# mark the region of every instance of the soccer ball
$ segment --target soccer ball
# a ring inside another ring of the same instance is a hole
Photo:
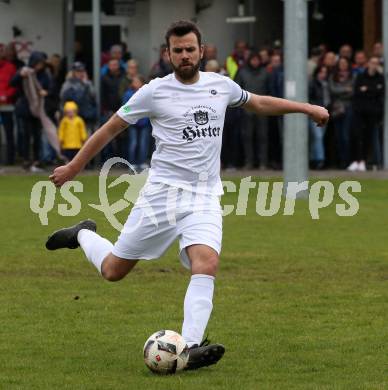
[[[162,375],[174,374],[175,372],[183,370],[187,363],[189,355],[189,349],[183,337],[179,334],[170,330],[160,330],[149,337],[144,346],[143,353],[144,351],[144,360],[147,367],[153,372]]]

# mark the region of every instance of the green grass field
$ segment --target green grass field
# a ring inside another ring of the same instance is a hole
[[[29,210],[29,198],[32,186],[38,180],[47,178],[32,176],[0,176],[0,389],[73,389],[148,389],[388,389],[388,230],[385,225],[388,218],[388,188],[385,181],[362,180],[362,194],[357,194],[360,204],[359,214],[353,217],[337,217],[334,204],[322,211],[320,220],[312,220],[305,201],[298,201],[295,216],[259,217],[254,210],[254,201],[250,202],[247,216],[229,216],[224,219],[224,237],[220,271],[217,279],[213,313],[208,329],[210,339],[225,344],[227,351],[220,363],[213,367],[169,377],[158,377],[148,371],[142,360],[143,344],[149,335],[159,329],[181,330],[183,300],[189,277],[178,261],[176,244],[160,261],[139,264],[135,271],[119,283],[104,282],[83,256],[81,250],[49,252],[44,249],[45,239],[51,231],[89,216],[97,220],[100,233],[113,241],[118,233],[106,222],[103,214],[85,205],[98,202],[97,177],[83,177],[84,193],[78,194],[84,207],[78,217],[62,217],[54,210],[48,214],[49,226],[41,226],[37,215]],[[223,202],[235,202],[235,194],[227,194]],[[118,187],[115,194],[118,199],[126,187]]]

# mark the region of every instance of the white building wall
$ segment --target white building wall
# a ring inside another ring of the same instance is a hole
[[[226,58],[231,52],[234,46],[234,42],[238,39],[248,40],[249,35],[248,24],[232,24],[226,23],[226,17],[237,16],[237,8],[238,0],[214,0],[212,6],[205,10],[199,13],[197,20],[199,26],[203,34],[204,43],[211,43],[216,45],[218,49],[218,60],[222,66]]]
[[[61,54],[63,50],[63,21],[62,17],[63,11],[63,0],[16,0],[11,0],[9,4],[0,2],[0,43],[7,43],[13,41],[13,36],[12,27],[17,26],[22,32],[22,36],[17,38],[18,41],[29,41],[33,43],[29,46],[34,50],[39,50],[44,51],[49,55],[55,53]]]
[[[164,42],[164,34],[167,26],[172,22],[179,19],[196,19],[199,26],[203,34],[204,43],[212,43],[216,45],[218,49],[218,58],[221,64],[232,51],[236,40],[241,39],[249,41],[249,24],[231,24],[226,22],[226,17],[237,16],[237,10],[238,0],[213,0],[212,5],[195,16],[195,0],[149,0],[149,10],[150,14],[149,25],[149,50],[150,63],[153,63],[158,57],[159,45]],[[258,48],[263,45],[272,43],[274,39],[282,38],[282,1],[278,0],[270,2],[261,0],[262,1],[254,1],[254,10],[253,14],[257,17],[257,22],[253,24],[253,39],[255,44]],[[246,15],[250,14],[247,7]],[[146,39],[141,36],[141,40]]]
[[[133,57],[137,59],[139,63],[139,68],[143,75],[147,77],[149,72],[151,60],[150,55],[150,2],[148,1],[139,1],[136,5],[136,15],[128,19],[127,30],[127,37],[126,41]]]
[[[226,18],[232,16],[237,16],[237,10],[238,0],[213,0],[213,5],[209,8],[199,13],[198,18],[198,24],[203,33],[205,42],[212,43],[218,47],[218,57],[221,64],[232,51],[236,40],[242,39],[249,42],[250,37],[250,24],[234,24],[226,23]],[[253,10],[252,15],[256,16],[256,22],[251,25],[253,32],[252,36],[254,45],[258,50],[261,46],[272,44],[275,39],[282,39],[282,9],[283,5],[281,0],[269,1],[260,0],[253,2]],[[244,14],[250,17],[251,13],[247,6]]]
[[[198,24],[204,35],[204,42],[213,43],[218,47],[218,56],[221,64],[232,50],[234,43],[237,39],[249,40],[249,25],[231,24],[226,23],[226,17],[231,16],[236,16],[238,0],[214,0],[211,7],[195,15],[195,0],[143,0],[136,3],[136,15],[132,17],[103,16],[103,23],[117,23],[123,27],[123,40],[127,42],[133,57],[139,60],[141,70],[146,76],[151,66],[158,58],[160,44],[164,42],[164,34],[167,27],[171,22],[180,19],[197,19]],[[10,4],[0,3],[0,43],[5,43],[13,41],[12,26],[16,25],[23,33],[19,40],[32,42],[31,48],[35,50],[43,50],[49,54],[56,53],[63,54],[63,0],[11,0]],[[270,1],[256,0],[254,4],[257,22],[254,26],[254,39],[258,46],[270,42],[274,39],[281,37],[282,11],[282,4],[281,0]],[[91,14],[87,15],[87,22],[84,15],[79,14],[75,21],[81,24],[91,24]]]
[[[154,63],[159,57],[159,50],[160,44],[164,43],[164,37],[166,29],[172,22],[181,19],[190,19],[194,17],[195,11],[194,0],[150,0],[150,43],[149,50],[150,64]]]
[[[257,20],[255,24],[254,35],[254,40],[257,47],[265,45],[273,44],[274,40],[280,39],[283,42],[283,7],[284,1],[278,0],[274,1],[258,1],[254,2],[255,13]]]

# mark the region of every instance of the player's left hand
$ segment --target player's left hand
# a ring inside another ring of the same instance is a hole
[[[309,115],[314,122],[319,126],[323,126],[326,125],[329,119],[329,114],[327,109],[323,107],[315,105],[310,105]]]

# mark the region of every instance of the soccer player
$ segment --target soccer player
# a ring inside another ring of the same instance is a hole
[[[278,98],[256,95],[242,89],[230,79],[215,73],[199,71],[203,50],[200,32],[194,22],[180,21],[171,25],[166,34],[167,50],[174,72],[162,78],[155,79],[141,88],[99,129],[92,135],[72,161],[55,169],[50,178],[57,187],[75,177],[96,154],[113,138],[143,117],[150,117],[157,148],[152,156],[151,167],[147,181],[125,224],[120,236],[114,245],[96,233],[96,224],[90,220],[81,222],[77,225],[54,232],[45,245],[50,250],[81,247],[88,259],[106,280],[118,281],[128,274],[140,260],[158,259],[178,237],[180,246],[180,258],[183,265],[191,270],[191,278],[184,301],[184,317],[182,333],[190,349],[187,369],[195,369],[217,363],[226,350],[223,345],[201,341],[211,313],[215,278],[221,249],[222,219],[219,197],[223,192],[220,176],[220,157],[222,132],[226,107],[242,107],[259,115],[280,115],[290,113],[305,113],[319,125],[325,125],[329,116],[327,110],[321,107]]]

